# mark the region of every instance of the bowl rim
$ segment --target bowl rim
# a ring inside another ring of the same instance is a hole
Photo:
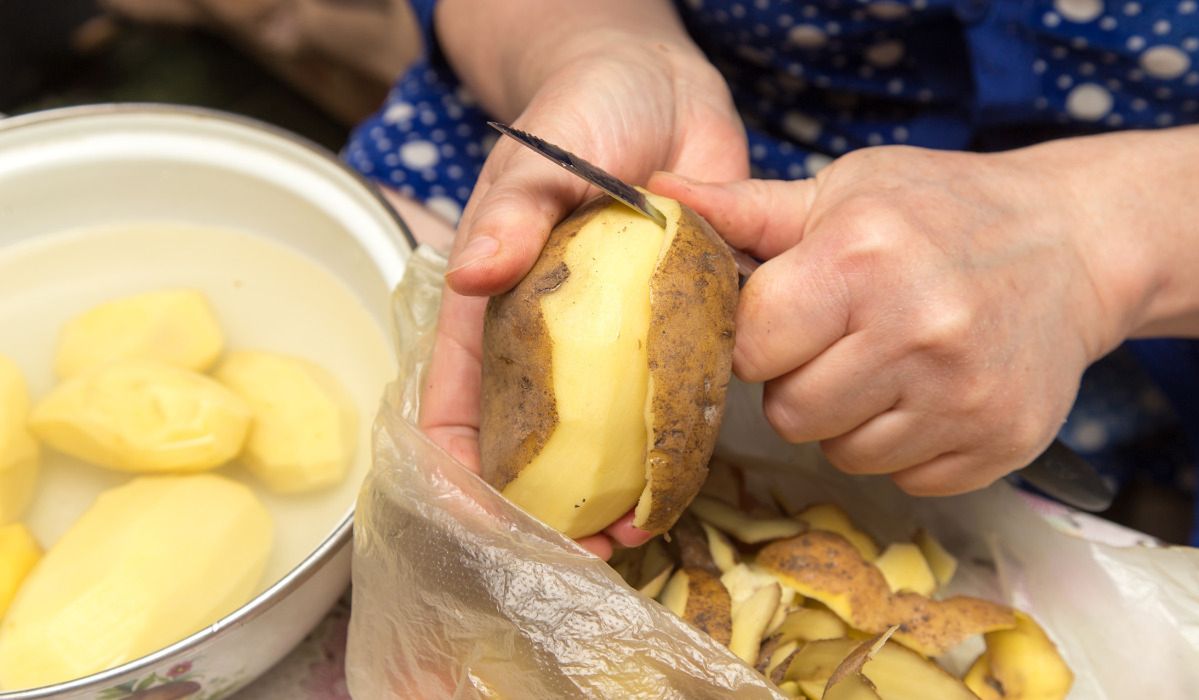
[[[60,693],[94,689],[136,672],[158,665],[168,658],[182,654],[219,636],[225,628],[241,626],[259,617],[312,577],[350,543],[356,503],[351,503],[349,511],[326,538],[281,578],[227,615],[182,639],[158,650],[115,667],[79,678],[50,685],[9,691],[0,690],[0,700],[32,700],[51,697]],[[298,146],[310,155],[329,163],[369,193],[399,231],[400,237],[388,236],[409,255],[417,249],[417,243],[407,224],[385,198],[378,186],[340,160],[334,152],[307,138],[279,126],[248,116],[205,107],[147,102],[99,103],[55,108],[16,115],[0,115],[0,133],[67,120],[114,115],[182,117],[221,122],[226,125],[253,131],[276,140],[276,145]]]

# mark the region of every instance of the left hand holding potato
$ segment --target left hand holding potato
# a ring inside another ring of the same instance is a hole
[[[743,177],[749,171],[745,133],[724,80],[690,39],[671,4],[665,0],[627,0],[598,3],[564,3],[541,0],[497,3],[462,0],[438,4],[438,34],[450,64],[489,114],[581,154],[617,176],[638,184],[657,168],[721,178]],[[482,331],[485,296],[503,293],[518,283],[534,264],[552,227],[587,199],[587,186],[516,144],[503,139],[491,151],[463,215],[450,263],[419,424],[426,434],[469,468],[479,470],[478,430],[480,418]],[[579,539],[580,544],[606,559],[614,542],[630,547],[645,543],[650,534],[633,527],[631,512],[601,533]]]
[[[1117,139],[1138,139],[1142,155],[1154,136],[1083,138],[990,156],[895,147],[869,149],[843,156],[810,180],[791,182],[750,180],[719,185],[695,183],[661,172],[650,181],[650,189],[689,204],[734,245],[767,260],[745,285],[737,313],[734,370],[743,380],[765,382],[764,412],[777,431],[789,441],[820,441],[828,459],[847,473],[890,474],[900,487],[916,495],[945,495],[977,489],[1030,462],[1053,439],[1072,404],[1083,369],[1133,333],[1154,329],[1151,306],[1159,319],[1183,318],[1182,293],[1169,303],[1161,301],[1171,280],[1149,264],[1154,241],[1168,257],[1173,229],[1163,223],[1164,240],[1147,241],[1153,218],[1136,190],[1119,180],[1146,159],[1110,162],[1128,151]],[[1179,246],[1180,259],[1194,258]]]

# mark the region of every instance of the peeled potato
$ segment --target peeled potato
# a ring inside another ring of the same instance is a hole
[[[143,472],[180,472],[206,470],[226,463],[240,452],[251,423],[250,407],[234,393],[207,376],[165,365],[142,362],[112,364],[61,383],[35,407],[29,425],[38,438],[54,449],[100,466],[122,471]]]
[[[0,689],[20,689],[71,680],[130,661],[175,642],[212,623],[247,601],[257,588],[271,545],[273,526],[270,516],[248,487],[214,474],[142,477],[103,493],[48,552],[25,582],[0,626]]]
[[[30,401],[26,385],[18,367],[9,359],[0,354],[0,525],[20,519],[32,497],[37,477],[39,462],[39,447],[27,429]]]
[[[103,303],[70,320],[62,329],[55,361],[55,369],[60,377],[66,378],[119,361],[132,360],[152,361],[197,371],[207,370],[219,356],[223,345],[223,335],[213,312],[204,295],[196,290],[179,289],[150,292]]]
[[[0,526],[0,620],[4,616],[23,581],[41,557],[41,548],[25,525],[17,523]]]
[[[273,490],[282,493],[300,493],[328,487],[340,482],[347,472],[355,450],[357,423],[354,406],[345,391],[327,371],[303,359],[268,352],[238,351],[229,354],[213,374],[217,379],[247,402],[253,411],[254,419],[242,458],[249,470]]]
[[[650,200],[667,218],[666,228],[605,197],[587,204],[553,230],[536,265],[513,290],[490,300],[485,317],[480,447],[484,477],[512,501],[565,534],[575,538],[596,533],[636,506],[634,524],[655,534],[667,531],[702,487],[723,412],[725,391],[730,374],[738,278],[732,256],[710,227],[695,213],[675,201],[650,195]]]

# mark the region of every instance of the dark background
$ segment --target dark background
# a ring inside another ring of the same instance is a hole
[[[210,107],[254,117],[290,129],[335,151],[343,145],[350,130],[224,39],[205,30],[143,25],[109,18],[99,21],[103,13],[94,0],[0,0],[0,112],[15,114],[63,106],[102,102],[162,102]]]

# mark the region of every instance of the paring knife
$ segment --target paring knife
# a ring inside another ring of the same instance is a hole
[[[1078,509],[1091,512],[1106,510],[1111,504],[1115,496],[1113,486],[1103,479],[1088,462],[1060,441],[1054,440],[1050,447],[1026,467],[1013,473],[1009,478],[1021,478],[1050,496]],[[532,134],[492,121],[489,125],[511,138],[603,191],[613,198],[654,221],[661,226],[666,226],[665,216],[638,190],[585,160]],[[730,247],[740,272],[744,277],[749,275],[761,264],[749,255]]]

